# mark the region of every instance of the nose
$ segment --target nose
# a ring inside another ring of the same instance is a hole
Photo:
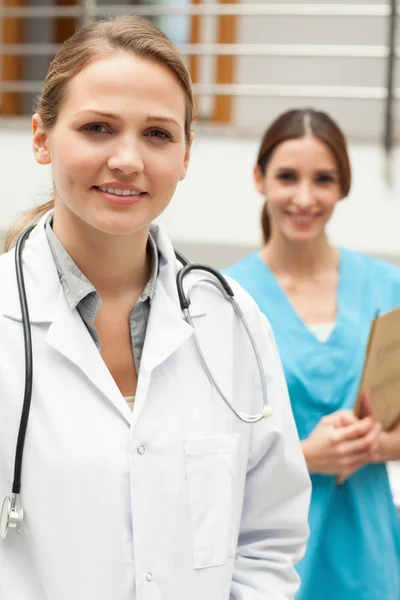
[[[312,186],[310,182],[306,181],[301,181],[296,190],[294,201],[295,205],[300,209],[307,210],[313,203],[313,199]]]
[[[129,140],[122,141],[120,140],[113,150],[113,151],[108,161],[108,165],[111,170],[115,170],[128,175],[141,173],[144,169],[143,159],[141,155],[139,143]]]

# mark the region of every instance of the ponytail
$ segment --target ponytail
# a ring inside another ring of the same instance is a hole
[[[25,212],[15,224],[10,229],[7,233],[4,244],[4,251],[7,252],[15,245],[16,241],[19,236],[28,226],[36,224],[45,213],[54,208],[54,200],[52,200],[40,205],[32,210]]]
[[[261,218],[261,223],[264,245],[268,242],[271,235],[271,223],[267,207],[267,201],[265,201],[262,209]]]

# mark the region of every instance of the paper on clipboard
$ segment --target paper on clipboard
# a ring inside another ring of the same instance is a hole
[[[367,348],[365,362],[358,395],[358,399],[355,408],[355,414],[361,417],[361,392],[367,392],[370,398],[371,406],[376,417],[381,423],[384,431],[390,431],[400,420],[400,307],[390,312],[376,317],[372,323]]]

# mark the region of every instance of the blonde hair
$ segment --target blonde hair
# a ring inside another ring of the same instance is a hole
[[[50,131],[55,125],[59,112],[68,92],[68,83],[93,59],[107,56],[118,51],[129,53],[146,60],[166,66],[177,78],[186,96],[185,135],[188,144],[190,139],[192,123],[195,117],[195,100],[189,72],[179,52],[167,36],[147,19],[134,15],[125,15],[93,23],[78,31],[66,41],[51,63],[43,87],[36,104],[36,112],[39,116],[45,131]],[[4,246],[6,252],[11,248],[19,234],[29,225],[35,223],[55,205],[53,199],[24,214],[7,234]]]

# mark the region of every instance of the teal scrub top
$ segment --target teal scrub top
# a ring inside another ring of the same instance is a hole
[[[338,312],[335,327],[327,341],[321,343],[300,318],[272,272],[265,264],[258,253],[253,254],[224,271],[248,291],[270,322],[276,339],[284,369],[299,435],[302,440],[308,437],[322,417],[340,409],[353,407],[359,384],[371,322],[378,312],[382,313],[400,305],[400,270],[392,265],[348,250],[340,250],[338,297]],[[336,477],[316,474],[311,476],[313,488],[309,519],[311,533],[305,557],[297,566],[302,582],[296,600],[400,600],[400,524],[393,502],[385,464],[370,464],[357,471],[341,486],[336,486]]]

